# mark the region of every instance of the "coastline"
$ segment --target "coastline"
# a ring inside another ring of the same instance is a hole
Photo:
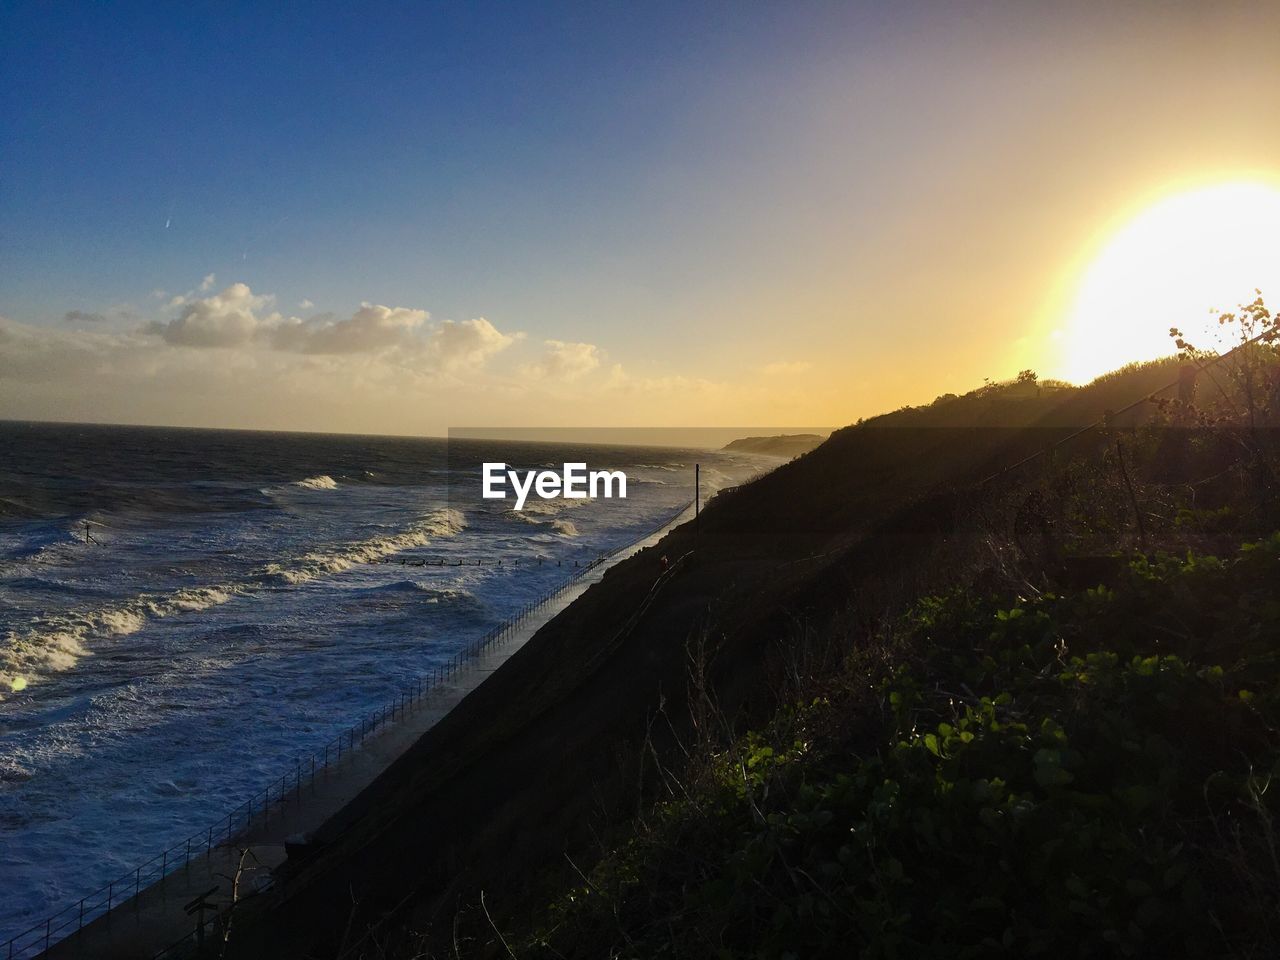
[[[234,902],[229,878],[236,878],[240,908],[272,886],[271,872],[285,864],[292,848],[295,858],[312,835],[323,833],[348,817],[349,808],[423,737],[496,672],[547,624],[596,584],[615,566],[661,540],[666,534],[695,515],[692,502],[651,531],[619,547],[595,564],[556,587],[530,610],[520,615],[497,644],[484,644],[454,672],[427,690],[395,719],[364,738],[338,762],[317,773],[302,767],[281,780],[297,786],[281,789],[258,823],[254,822],[202,853],[190,854],[184,864],[144,887],[140,882],[108,912],[78,924],[73,905],[53,916],[71,915],[60,924],[37,925],[14,937],[11,957],[149,957],[179,955],[196,940],[195,925],[182,906],[213,888],[219,889],[206,901],[222,912]],[[209,936],[217,935],[217,912],[206,913]]]

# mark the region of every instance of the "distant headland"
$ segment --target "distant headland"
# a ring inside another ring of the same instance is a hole
[[[806,434],[748,437],[733,440],[724,447],[724,451],[753,453],[790,459],[812,450],[826,440],[821,434]]]

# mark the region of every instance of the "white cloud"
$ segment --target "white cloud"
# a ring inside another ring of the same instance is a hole
[[[445,369],[453,370],[482,364],[491,356],[505,349],[522,337],[522,334],[508,335],[501,333],[484,317],[458,322],[446,320],[431,332],[428,348],[430,355]]]
[[[274,298],[255,294],[246,284],[236,283],[216,294],[173,303],[182,309],[176,318],[146,328],[170,345],[197,348],[256,348],[288,353],[319,355],[377,354],[387,356],[423,372],[442,371],[451,372],[480,366],[516,341],[519,335],[504,334],[485,318],[433,323],[427,310],[365,303],[348,318],[339,319],[328,313],[305,318],[283,316],[272,310]]]
[[[276,310],[274,299],[236,282],[219,291],[189,291],[168,307],[154,304],[160,319],[146,325],[122,306],[98,309],[108,323],[95,322],[87,310],[56,326],[28,325],[0,319],[0,409],[21,418],[388,432],[439,432],[458,422],[578,421],[604,403],[614,422],[644,424],[772,418],[813,401],[809,387],[787,400],[787,382],[764,384],[758,375],[745,384],[713,381],[660,367],[634,374],[619,364],[605,365],[605,351],[595,344],[555,339],[540,340],[528,355],[504,364],[497,359],[522,339],[523,334],[501,330],[487,319],[436,320],[424,309],[367,303],[348,315],[286,316]]]
[[[271,304],[271,297],[255,296],[246,284],[236,282],[215,296],[177,303],[171,302],[171,306],[182,305],[183,309],[177,318],[165,324],[155,324],[149,329],[171,344],[195,347],[233,347],[248,344],[259,332],[261,325],[256,313]]]
[[[801,360],[793,361],[777,361],[766,364],[761,369],[766,376],[795,376],[811,370],[813,366],[812,362]]]
[[[569,342],[557,340],[545,340],[544,344],[545,350],[542,357],[534,363],[528,365],[523,369],[527,375],[537,379],[547,379],[567,381],[577,380],[599,367],[602,360],[602,353],[596,345],[580,342]]]
[[[647,376],[635,376],[626,371],[621,364],[614,364],[610,369],[606,385],[609,389],[628,394],[650,394],[687,396],[722,393],[726,390],[727,384],[696,377],[690,377],[678,374],[655,377]]]
[[[637,425],[790,420],[804,423],[816,392],[807,384],[793,392],[755,377],[744,383],[713,381],[660,368],[633,375],[620,364],[605,366],[598,346],[542,340],[529,365],[502,365],[495,359],[522,337],[501,331],[486,319],[436,322],[420,309],[366,305],[344,320],[326,314],[306,320],[282,317],[245,285],[233,285],[222,292],[190,301],[167,321],[139,329],[112,324],[36,326],[0,319],[0,407],[9,417],[393,433],[439,433],[458,423],[584,422],[604,410],[612,422]],[[818,398],[829,407],[836,398],[823,395]]]
[[[199,286],[199,291],[203,292],[207,292],[213,288],[215,284],[216,278],[214,273],[208,273],[202,280]]]
[[[310,299],[304,298],[298,304],[298,308],[305,310],[313,309],[315,305]]]
[[[302,320],[295,317],[266,323],[263,329],[271,345],[277,349],[305,353],[336,354],[368,352],[413,344],[420,330],[427,322],[429,315],[425,310],[398,307],[394,308],[366,303],[349,318],[334,321],[331,317]]]

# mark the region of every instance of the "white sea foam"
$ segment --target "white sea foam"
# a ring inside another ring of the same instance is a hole
[[[536,501],[531,501],[527,502],[523,510],[517,512],[545,516],[553,516],[557,514],[562,507],[562,503],[567,503],[567,500],[563,501],[542,500]]]
[[[138,632],[150,620],[206,609],[247,591],[249,584],[189,588],[162,595],[143,594],[117,605],[94,610],[35,619],[30,629],[22,632],[11,631],[0,648],[0,689],[13,690],[19,682],[29,685],[42,675],[69,670],[91,653],[89,645],[94,639],[125,636]]]
[[[321,475],[314,477],[306,478],[295,482],[294,486],[312,490],[332,490],[336,489],[338,485],[332,477],[327,475]]]
[[[0,696],[21,680],[28,685],[41,675],[72,669],[81,658],[89,655],[92,641],[106,637],[130,635],[142,629],[148,621],[199,611],[260,590],[272,581],[297,586],[319,577],[340,573],[358,564],[428,544],[433,538],[453,536],[465,528],[465,518],[456,510],[444,509],[435,511],[403,531],[311,553],[286,561],[266,565],[255,578],[238,583],[186,588],[166,594],[144,594],[114,606],[78,613],[54,616],[35,621],[30,629],[22,632],[11,631],[0,648]]]
[[[552,522],[553,527],[557,532],[566,537],[576,537],[580,534],[572,521],[562,519],[558,519]]]
[[[170,616],[179,613],[195,612],[227,602],[247,589],[244,585],[224,585],[183,589],[147,606],[153,616],[160,617]]]
[[[395,553],[427,545],[433,538],[454,536],[465,528],[465,520],[459,511],[447,508],[435,511],[409,528],[399,532],[320,551],[315,551],[285,562],[268,564],[264,569],[265,574],[292,585],[302,584],[317,578],[343,572],[359,564],[377,560]]]
[[[127,635],[137,632],[145,624],[146,616],[141,610],[125,607],[125,608],[105,610],[100,612],[95,615],[97,622],[105,632],[115,635]]]

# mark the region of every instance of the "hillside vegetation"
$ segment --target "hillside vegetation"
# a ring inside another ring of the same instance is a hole
[[[550,910],[518,956],[938,957],[1104,955],[1275,956],[1280,878],[1274,827],[1277,806],[1271,781],[1280,771],[1280,662],[1280,535],[1219,558],[1204,556],[1135,559],[1108,586],[1030,596],[957,590],[921,599],[873,644],[853,650],[837,673],[812,686],[813,697],[785,704],[771,720],[668,785],[674,797],[646,814],[632,839],[614,850]]]
[[[821,444],[823,437],[816,434],[782,434],[784,435],[746,437],[733,440],[724,447],[724,451],[760,454],[788,459],[806,453]]]
[[[739,736],[691,744],[689,764],[660,771],[662,800],[642,811],[629,835],[541,913],[512,950],[517,957],[703,957],[1274,956],[1280,953],[1280,851],[1276,835],[1280,766],[1280,525],[1274,478],[1280,410],[1280,366],[1268,341],[1199,375],[1200,397],[1152,397],[1123,424],[1113,421],[1002,476],[918,501],[871,537],[902,536],[946,511],[954,522],[936,525],[953,565],[907,575],[923,589],[881,596],[882,614],[828,622],[806,645],[823,655],[792,659],[788,690],[767,719]],[[832,438],[831,447],[878,428],[953,428],[932,439],[935,452],[963,442],[1022,452],[1028,440],[1146,394],[1178,371],[1172,362],[1130,367],[1081,390],[1054,386],[1049,401],[1031,376],[865,423]],[[703,728],[734,729],[704,687],[692,697]],[[986,417],[997,437],[973,429]]]
[[[1280,698],[1280,520],[1274,470],[1280,462],[1280,366],[1272,343],[1260,342],[1212,367],[1197,353],[1128,368],[1080,388],[1022,377],[838,430],[820,447],[708,505],[700,520],[620,566],[545,629],[325,831],[315,858],[295,865],[242,930],[236,956],[559,957],[1275,956],[1280,946],[1280,859],[1274,834]],[[659,586],[660,554],[675,562]]]

